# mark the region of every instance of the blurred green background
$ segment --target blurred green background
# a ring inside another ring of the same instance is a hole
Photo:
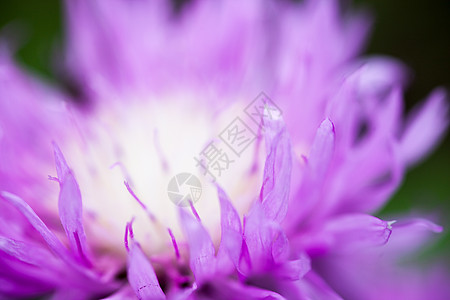
[[[381,54],[393,56],[401,60],[415,72],[406,95],[406,108],[410,109],[427,95],[435,86],[442,85],[450,89],[450,0],[417,1],[357,0],[353,7],[369,9],[374,16],[373,32],[366,49],[366,54]],[[53,73],[56,56],[62,45],[63,27],[62,9],[60,0],[45,0],[41,1],[25,0],[1,0],[0,5],[0,20],[1,36],[6,36],[17,44],[17,59],[30,70],[59,85],[61,78]],[[425,211],[439,218],[441,223],[449,229],[450,203],[450,140],[448,134],[436,151],[427,159],[409,171],[393,200],[380,212],[380,216],[386,216],[398,213],[413,213],[419,211]],[[444,233],[438,244],[431,249],[431,253],[445,254],[450,248],[450,234]]]

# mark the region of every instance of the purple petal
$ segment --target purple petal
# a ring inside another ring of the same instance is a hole
[[[54,155],[56,168],[58,180],[62,181],[67,174],[71,171],[68,165],[62,152],[58,146],[55,142],[52,143],[53,147]]]
[[[12,54],[6,52],[3,38],[0,47],[0,152],[0,190],[5,190],[19,194],[29,201],[45,197],[40,188],[48,182],[42,175],[42,166],[50,164],[53,158],[51,152],[51,140],[62,136],[67,133],[70,129],[66,112],[63,108],[63,101],[66,97],[28,75],[15,64]]]
[[[329,166],[334,151],[335,133],[333,123],[329,119],[325,119],[321,124],[316,133],[316,135],[310,151],[310,154],[308,158],[308,167],[310,171],[310,176],[315,179],[319,178],[323,178]]]
[[[126,285],[118,291],[111,295],[107,297],[102,299],[103,300],[134,300],[136,299],[136,295],[133,290],[129,285]]]
[[[395,222],[388,222],[369,215],[359,214],[349,214],[336,217],[327,222],[319,232],[312,233],[318,240],[313,239],[307,247],[312,255],[320,254],[324,252],[330,251],[334,253],[353,252],[357,252],[361,249],[384,245],[387,243],[391,235],[392,229],[391,225]]]
[[[210,280],[215,273],[216,269],[215,248],[208,233],[198,220],[193,217],[182,209],[179,210],[180,221],[189,246],[190,264],[191,269],[194,274],[197,284]]]
[[[266,133],[266,145],[269,152],[266,159],[264,171],[263,183],[260,194],[260,200],[263,205],[264,212],[269,219],[281,222],[285,217],[287,212],[290,184],[292,166],[291,147],[289,138],[284,123],[281,118],[277,120],[269,120],[264,122]]]
[[[82,290],[66,288],[62,288],[60,289],[59,289],[54,293],[50,299],[51,300],[72,300],[85,299],[90,297],[90,293]]]
[[[249,214],[250,215],[244,217],[244,238],[250,257],[253,268],[262,268],[264,269],[272,264],[272,250],[271,246],[272,242],[272,236],[270,232],[269,225],[270,221],[266,219],[264,213],[260,204],[256,203],[255,204]]]
[[[243,242],[242,229],[241,221],[238,213],[233,206],[225,192],[218,186],[217,188],[219,197],[221,212],[221,240],[219,254],[222,248],[227,252],[227,253],[235,267],[239,268],[239,263],[241,255],[242,243]]]
[[[16,284],[25,284],[33,290],[33,286],[37,285],[41,288],[36,287],[35,293],[42,293],[42,291],[49,291],[56,286],[63,285],[66,281],[73,279],[65,272],[65,266],[45,247],[37,244],[19,241],[3,237],[0,237],[0,269],[0,281],[3,283],[0,286],[0,299],[2,299],[2,292],[6,292],[4,288],[8,289],[6,285],[10,285],[10,292],[14,293],[18,296],[27,292],[19,287],[11,289]],[[7,284],[4,280],[8,281],[8,279],[12,281]],[[26,281],[22,283],[22,278]]]
[[[401,137],[400,142],[400,146],[403,160],[405,164],[413,164],[420,160],[424,156],[434,147],[442,136],[448,125],[448,105],[445,100],[446,96],[444,91],[442,89],[438,89],[431,94],[423,107],[419,109],[417,109],[409,116],[406,128]]]
[[[33,296],[51,292],[52,286],[54,284],[50,284],[46,281],[50,278],[51,281],[51,274],[47,274],[40,269],[32,268],[26,266],[22,263],[0,259],[0,299],[4,300],[9,299],[20,299],[24,298],[33,299]]]
[[[285,262],[278,268],[272,273],[278,278],[292,281],[294,280],[298,280],[305,276],[311,269],[311,260],[307,255],[303,254],[297,259]]]
[[[336,147],[333,163],[332,173],[328,174],[328,179],[325,187],[321,188],[324,192],[322,198],[326,199],[320,209],[323,215],[328,215],[332,213],[367,212],[377,209],[386,201],[398,186],[403,174],[403,169],[397,145],[397,136],[399,132],[402,113],[402,89],[403,67],[395,61],[384,59],[370,59],[356,69],[344,82],[336,95],[329,104],[328,113],[332,118],[336,128]]]
[[[428,220],[419,218],[414,218],[416,219],[411,219],[398,222],[395,223],[394,226],[397,229],[415,230],[420,231],[427,231],[436,233],[440,233],[443,231],[443,227],[432,222]]]
[[[18,260],[31,265],[40,266],[46,265],[47,267],[53,264],[57,266],[57,261],[53,255],[46,249],[42,248],[38,245],[33,244],[25,242],[15,240],[0,236],[0,251],[1,251],[13,257]]]
[[[310,152],[307,162],[307,167],[304,174],[302,183],[294,198],[295,199],[291,204],[287,219],[289,228],[295,229],[301,222],[305,222],[307,218],[311,217],[312,210],[316,207],[323,197],[320,197],[323,191],[323,187],[326,177],[326,173],[330,166],[334,151],[335,143],[335,138],[334,125],[329,119],[325,119],[317,130]]]
[[[1,192],[0,195],[22,213],[27,219],[30,223],[38,232],[44,239],[51,249],[59,256],[69,262],[71,259],[67,250],[58,238],[48,228],[44,223],[36,214],[27,203],[17,196],[6,192]]]
[[[343,300],[343,298],[336,293],[333,289],[329,287],[327,283],[319,276],[313,272],[309,272],[306,276],[304,280],[298,281],[299,288],[306,299],[331,300]]]
[[[368,80],[366,90],[372,85],[372,89],[378,85],[371,96],[364,100],[361,110],[356,116],[355,127],[360,127],[363,119],[368,129],[361,141],[351,143],[349,148],[343,148],[341,142],[339,156],[344,159],[334,174],[330,176],[333,180],[328,190],[331,205],[330,210],[342,212],[367,212],[374,211],[386,202],[398,186],[402,178],[404,170],[399,153],[396,139],[401,119],[402,97],[401,87],[396,83],[380,83],[387,79],[383,71],[377,80]],[[357,133],[357,128],[352,131]],[[364,77],[364,71],[360,77]],[[395,64],[390,67],[395,68]],[[344,114],[343,118],[348,118]]]
[[[289,257],[290,254],[289,249],[289,242],[288,238],[285,233],[280,229],[282,228],[275,228],[277,229],[273,232],[272,245],[272,256],[275,262],[278,263],[282,263],[286,261]]]
[[[433,232],[440,231],[440,227],[428,221],[420,219],[401,221],[392,224],[392,233],[387,244],[381,247],[373,247],[368,239],[363,239],[369,242],[366,247],[356,248],[352,251],[339,252],[335,255],[328,255],[315,259],[314,268],[326,281],[336,291],[346,299],[447,299],[450,291],[446,286],[436,282],[448,280],[448,275],[435,269],[424,266],[419,267],[409,264],[403,264],[407,258],[417,259],[413,252],[418,250],[418,246],[423,246],[425,241]],[[382,241],[382,235],[379,235],[379,240]]]
[[[178,261],[179,259],[180,261],[180,254],[177,242],[176,241],[175,237],[171,229],[169,228],[167,229],[171,239],[175,254],[175,255]]]
[[[397,257],[401,257],[416,251],[425,245],[429,244],[430,239],[443,231],[442,227],[428,220],[420,218],[410,219],[400,220],[392,225],[392,236],[389,243],[387,245],[389,252]]]
[[[72,284],[77,286],[82,289],[90,291],[96,294],[106,293],[116,288],[117,284],[113,281],[109,282],[103,282],[98,276],[98,275],[87,269],[82,267],[79,263],[75,261],[68,251],[54,233],[50,231],[44,223],[36,214],[27,203],[17,196],[7,192],[1,192],[0,196],[7,201],[23,214],[23,215],[42,237],[52,251],[66,263],[69,268],[67,270],[73,277]]]
[[[241,299],[258,300],[281,300],[286,299],[278,293],[271,291],[256,287],[245,285],[235,282],[229,281],[228,284],[224,284],[221,291],[219,289],[219,297],[213,299],[221,299],[225,300],[232,299],[238,295]]]
[[[247,285],[241,283],[235,280],[221,280],[219,277],[218,279],[210,283],[206,286],[200,287],[192,292],[194,293],[180,299],[201,300],[207,300],[211,299],[220,300],[240,299],[257,300],[277,300],[275,299],[281,300],[285,298],[276,292],[255,286]]]
[[[244,219],[244,235],[245,245],[247,248],[251,263],[252,272],[266,271],[271,270],[286,262],[290,254],[289,242],[282,228],[278,223],[267,218],[260,203],[256,201],[249,214]]]
[[[86,236],[82,222],[82,202],[81,193],[77,182],[66,162],[62,153],[58,146],[54,143],[54,149],[57,172],[60,184],[59,202],[58,203],[60,219],[70,243],[72,249],[77,257],[85,264],[89,267],[91,264],[88,255],[88,248],[86,238]]]
[[[130,234],[130,240],[128,251],[128,280],[138,298],[145,300],[151,300],[164,299],[166,298],[160,286],[153,267],[145,256],[139,244],[133,238],[132,234]],[[127,234],[129,226],[131,229],[131,224],[127,224]]]

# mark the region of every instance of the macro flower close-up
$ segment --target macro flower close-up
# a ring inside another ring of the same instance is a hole
[[[405,178],[445,139],[448,123],[448,91],[437,82],[413,108],[406,100],[412,69],[394,57],[364,52],[378,17],[367,7],[337,0],[271,1],[196,0],[186,1],[152,0],[65,0],[61,2],[62,42],[51,51],[52,59],[45,63],[55,70],[52,81],[30,70],[17,58],[26,37],[22,24],[10,22],[0,29],[0,300],[7,299],[181,299],[366,299],[450,300],[450,263],[436,244],[445,244],[447,211],[440,205],[391,211],[389,205],[401,199],[403,186],[413,186]],[[442,176],[448,201],[448,172]],[[420,176],[434,178],[432,171]]]

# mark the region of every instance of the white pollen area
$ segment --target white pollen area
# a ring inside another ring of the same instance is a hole
[[[201,196],[194,206],[216,246],[220,240],[220,209],[216,186],[194,158],[206,158],[200,154],[211,141],[232,160],[227,169],[221,171],[221,175],[216,177],[218,184],[226,191],[235,207],[242,216],[258,196],[261,185],[264,165],[264,139],[259,148],[257,138],[238,156],[218,137],[236,117],[241,117],[253,130],[255,125],[245,114],[244,109],[247,103],[243,102],[217,112],[184,95],[146,101],[126,101],[113,104],[102,104],[92,115],[75,117],[80,137],[60,146],[78,181],[83,198],[84,216],[88,238],[93,240],[91,244],[102,246],[100,250],[125,255],[123,240],[126,223],[135,218],[133,227],[137,239],[149,254],[167,254],[174,255],[171,239],[167,227],[172,230],[179,246],[183,247],[185,242],[177,213],[180,208],[169,199],[168,184],[173,177],[180,173],[192,173],[201,181]],[[149,215],[133,197],[123,182],[128,182],[131,189],[155,219],[153,222]],[[251,172],[256,160],[258,168]],[[182,208],[190,211],[190,207]],[[211,171],[217,175],[217,171]]]

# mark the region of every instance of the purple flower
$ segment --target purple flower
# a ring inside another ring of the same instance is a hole
[[[420,108],[403,120],[402,95],[405,83],[405,69],[400,63],[385,57],[357,58],[369,28],[366,14],[356,13],[344,18],[335,0],[307,1],[301,4],[278,2],[192,1],[177,15],[166,1],[66,1],[67,37],[64,66],[82,91],[83,106],[56,88],[36,80],[17,67],[3,44],[0,50],[0,299],[46,297],[53,299],[349,299],[449,299],[447,269],[437,266],[422,267],[401,261],[431,241],[433,233],[442,231],[441,227],[422,218],[382,220],[374,216],[400,184],[406,169],[426,155],[439,140],[448,124],[444,90],[435,90]],[[178,197],[183,191],[168,190],[177,202],[187,204],[179,208],[168,199],[167,185],[173,177],[182,186],[189,179],[173,175],[189,173],[200,180],[201,187],[192,185],[187,194],[197,192],[197,202]],[[262,99],[262,114],[255,119],[248,107]],[[203,160],[194,160],[199,153],[215,162],[202,169]],[[236,141],[240,149],[229,151]],[[252,102],[262,89],[266,93]]]

